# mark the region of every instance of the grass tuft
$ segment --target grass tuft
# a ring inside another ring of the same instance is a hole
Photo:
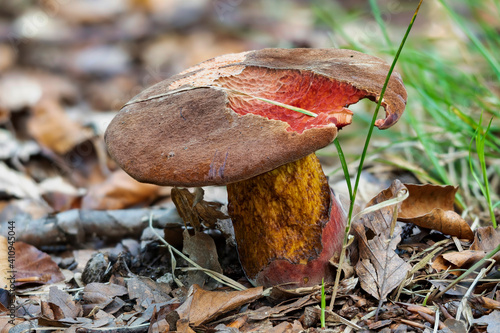
[[[341,138],[344,150],[343,154],[348,161],[368,161],[367,163],[384,163],[398,170],[409,170],[423,183],[461,185],[456,200],[457,206],[465,211],[468,221],[479,219],[482,225],[489,225],[493,219],[491,210],[500,205],[500,68],[500,25],[496,18],[500,17],[500,4],[491,0],[480,1],[464,0],[448,1],[440,0],[436,2],[425,2],[424,10],[403,54],[399,57],[397,70],[402,76],[409,95],[406,111],[399,123],[388,131],[373,131],[372,146],[377,147],[361,154],[355,150],[350,150],[345,143],[360,132],[347,128]],[[347,10],[335,3],[318,0],[314,9],[318,23],[331,29],[332,44],[338,47],[354,49],[388,59],[394,57],[396,51],[391,41],[401,38],[403,27],[397,23],[412,10],[406,2],[397,2],[395,6],[380,6],[376,0],[369,0],[370,6],[363,11]],[[354,123],[371,126],[371,115],[356,112]],[[489,187],[489,198],[481,189],[469,165],[469,155],[485,189]],[[485,118],[492,118],[488,131],[480,130],[482,112]],[[481,133],[481,144],[470,147],[471,139],[476,138],[477,133]],[[352,175],[356,168],[347,171]]]
[[[487,201],[488,209],[493,227],[496,229],[497,227],[496,219],[492,202],[490,189],[488,179],[488,175],[486,166],[485,153],[485,142],[490,129],[493,118],[492,118],[483,134],[482,126],[478,126],[476,133],[474,137],[470,143],[469,154],[469,162],[471,173],[478,185],[482,193]],[[473,163],[472,152],[472,146],[474,140],[476,143],[476,148],[477,154],[479,161],[482,178],[481,180],[477,174],[475,164]]]
[[[340,144],[336,140],[335,144],[338,149],[338,153],[342,164],[346,180],[348,184],[349,191],[350,203],[347,219],[347,223],[344,234],[343,245],[339,261],[339,267],[337,270],[334,288],[332,292],[331,302],[329,308],[331,310],[333,309],[343,264],[345,259],[345,254],[352,221],[352,216],[364,162],[367,155],[370,142],[379,110],[392,73],[404,47],[406,41],[412,28],[421,6],[423,0],[420,0],[400,44],[387,75],[385,82],[380,94],[376,108],[373,114],[366,138],[363,150],[360,156],[359,166],[358,167],[354,186],[351,191],[349,176],[346,172],[346,167],[347,163],[344,156],[343,152],[340,148]]]

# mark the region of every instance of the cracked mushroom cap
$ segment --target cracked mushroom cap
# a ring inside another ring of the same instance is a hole
[[[377,102],[390,66],[379,58],[350,50],[340,49],[264,49],[255,51],[224,55],[205,61],[147,89],[128,102],[111,122],[105,134],[106,145],[111,156],[126,172],[139,181],[169,186],[194,186],[223,185],[253,177],[305,156],[331,143],[337,134],[337,129],[351,123],[353,113],[346,108],[364,97]],[[388,128],[398,121],[405,107],[407,95],[400,74],[393,72],[382,102],[386,112],[386,119],[378,119],[375,125],[381,129]],[[263,100],[264,99],[297,107],[316,113],[318,117],[312,117]]]

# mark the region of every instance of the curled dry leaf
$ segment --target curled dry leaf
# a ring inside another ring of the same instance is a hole
[[[91,131],[84,128],[70,119],[65,111],[59,103],[51,99],[44,99],[39,102],[33,107],[32,115],[28,122],[28,129],[31,136],[41,145],[60,155],[67,153],[75,146],[92,137]]]
[[[474,237],[474,241],[469,250],[480,250],[489,252],[496,248],[500,242],[500,228],[495,229],[491,226],[486,227],[481,227],[477,229]]]
[[[436,257],[432,263],[432,268],[436,270],[437,271],[441,271],[449,269],[451,270],[450,273],[456,276],[458,276],[462,273],[458,272],[452,270],[454,270],[458,268],[458,267],[454,265],[445,259],[443,255],[440,255]]]
[[[26,283],[47,284],[51,284],[62,281],[65,279],[58,266],[51,258],[50,256],[31,245],[17,241],[15,244],[15,266],[16,286],[18,286]]]
[[[96,184],[91,186],[88,193],[82,198],[82,209],[112,210],[121,209],[143,203],[148,203],[155,199],[160,195],[169,191],[161,187],[153,184],[140,183],[131,177],[122,170],[117,170],[102,183]]]
[[[202,188],[196,188],[194,193],[192,193],[187,189],[181,189],[174,187],[171,192],[171,197],[181,217],[186,225],[190,225],[196,230],[201,230],[200,219],[208,227],[215,227],[217,221],[227,219],[230,218],[220,210],[223,205],[217,202],[212,202],[203,200],[204,192]]]
[[[453,252],[442,254],[437,257],[432,264],[432,267],[438,271],[446,270],[467,269],[483,258],[490,251],[472,250],[467,250],[459,252]],[[462,271],[452,271],[449,273],[459,276],[462,274]],[[492,258],[498,262],[500,259],[500,253],[498,253]]]
[[[402,229],[397,224],[394,230],[391,238],[390,233],[390,229],[394,216],[395,204],[364,215],[357,221],[353,225],[354,231],[358,241],[359,255],[359,260],[355,267],[357,273],[360,279],[360,283],[362,288],[378,300],[385,300],[388,294],[402,282],[406,277],[407,272],[411,269],[410,265],[398,256],[395,250],[401,239],[400,236]],[[395,197],[405,187],[397,180],[391,184],[391,187],[383,191],[369,202],[368,207]]]
[[[181,320],[187,320],[190,325],[197,326],[210,321],[222,314],[238,308],[243,305],[254,301],[262,296],[263,288],[259,287],[249,289],[242,291],[221,292],[209,291],[205,291],[195,284],[190,288],[186,301],[176,310]]]
[[[460,215],[453,211],[453,206],[455,198],[455,194],[458,188],[453,186],[425,185],[405,184],[409,192],[409,197],[401,204],[401,211],[398,216],[398,220],[405,222],[410,222],[420,227],[436,230],[448,235],[470,240],[474,238],[473,233],[470,227],[464,219]]]
[[[181,189],[174,187],[171,192],[171,197],[181,218],[182,218],[186,227],[189,225],[196,230],[201,230],[201,226],[198,215],[193,206],[195,194],[190,193],[188,189]]]
[[[496,310],[500,310],[500,301],[494,300],[488,297],[482,296],[476,296],[478,297],[474,297],[470,300],[473,305],[473,306],[478,307],[479,306],[487,309]]]
[[[446,270],[448,269],[452,270],[450,273],[460,277],[462,272],[453,270],[460,269],[467,269],[480,260],[489,252],[496,248],[500,242],[500,230],[496,230],[490,226],[488,227],[482,227],[477,229],[474,236],[474,241],[469,250],[458,252],[445,253],[438,256],[432,263],[432,267],[438,271]],[[498,253],[492,258],[498,262],[500,259],[500,253]]]
[[[360,216],[360,222],[371,230],[376,234],[384,234],[389,230],[393,222],[394,210],[394,205],[382,207],[382,208],[376,211]],[[390,187],[382,191],[368,202],[366,208],[382,203],[385,201],[396,198],[398,194],[407,191],[406,186],[396,179],[396,180],[392,182]],[[398,203],[397,208],[399,212],[401,203]]]
[[[442,255],[445,260],[452,264],[457,268],[467,268],[476,262],[483,258],[486,253],[483,251],[464,250],[466,251],[446,253]]]

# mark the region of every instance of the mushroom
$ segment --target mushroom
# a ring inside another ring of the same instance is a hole
[[[334,141],[338,129],[351,123],[353,113],[346,108],[364,97],[377,102],[390,66],[379,58],[350,50],[338,49],[264,49],[255,51],[224,55],[205,61],[143,91],[124,106],[107,128],[105,139],[109,154],[126,172],[139,181],[162,185],[192,187],[227,184],[229,214],[233,222],[240,261],[248,279],[254,284],[267,286],[280,285],[290,288],[314,285],[332,279],[329,259],[341,250],[346,217],[331,189],[314,152]],[[396,123],[405,108],[406,92],[399,73],[393,72],[382,102],[387,117],[376,121],[377,128],[384,129]],[[285,105],[296,107],[293,111]]]

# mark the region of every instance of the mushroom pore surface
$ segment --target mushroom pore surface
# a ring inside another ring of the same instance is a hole
[[[300,133],[307,129],[324,126],[333,123],[339,128],[351,123],[353,113],[345,107],[358,102],[361,98],[366,97],[367,93],[347,83],[337,81],[331,78],[305,70],[281,70],[250,66],[237,75],[218,78],[217,83],[223,87],[231,90],[228,94],[228,107],[240,115],[244,115],[250,113],[271,119],[283,121],[289,124],[288,131],[294,131]],[[319,114],[314,117],[254,98],[254,96],[271,100],[288,105],[301,108]],[[239,95],[236,91],[244,93]]]

